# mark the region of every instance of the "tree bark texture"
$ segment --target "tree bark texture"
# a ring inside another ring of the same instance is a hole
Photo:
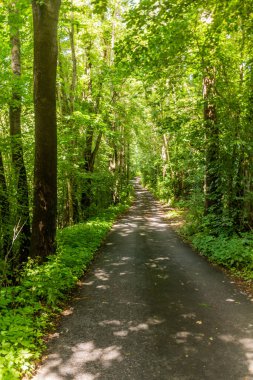
[[[55,250],[56,219],[57,217],[57,136],[56,113],[56,79],[57,57],[57,32],[58,18],[61,0],[45,0],[43,3],[35,1],[32,2],[33,11],[34,33],[34,95],[35,117],[35,159],[34,182],[34,203],[31,248],[31,257],[37,257],[42,261]]]

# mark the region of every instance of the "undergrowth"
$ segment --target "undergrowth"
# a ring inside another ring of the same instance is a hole
[[[57,240],[58,245],[57,254],[49,257],[47,262],[40,266],[30,260],[23,271],[19,285],[0,288],[0,380],[11,380],[20,379],[22,375],[32,373],[35,361],[39,359],[44,347],[43,337],[46,331],[50,330],[54,314],[59,314],[61,304],[70,290],[75,286],[77,280],[81,277],[102,241],[111,227],[117,215],[123,212],[128,206],[121,205],[110,208],[101,215],[95,217],[84,223],[69,227],[58,231]]]
[[[210,261],[218,264],[228,269],[242,278],[251,281],[253,280],[253,237],[252,232],[235,232],[232,228],[228,220],[221,220],[215,223],[214,219],[197,215],[196,212],[189,211],[186,219],[186,223],[182,227],[180,232],[185,236],[200,253],[207,257]]]
[[[225,235],[214,236],[202,232],[198,232],[190,237],[191,242],[196,249],[204,255],[208,257],[208,259],[222,266],[231,270],[231,271],[240,275],[247,280],[253,280],[253,239],[252,234],[245,233],[240,237],[234,235],[229,237]]]
[[[253,236],[252,231],[248,232],[236,232],[230,219],[223,216],[218,218],[213,215],[203,216],[204,212],[203,207],[204,202],[200,195],[196,193],[190,200],[184,200],[176,201],[168,198],[168,194],[163,192],[163,187],[159,187],[155,190],[149,187],[149,190],[153,193],[155,197],[175,207],[176,211],[174,217],[177,217],[183,212],[185,220],[182,227],[179,229],[179,233],[190,242],[195,249],[203,255],[207,257],[209,261],[216,263],[242,278],[253,282]],[[169,218],[173,218],[172,211],[169,211]]]

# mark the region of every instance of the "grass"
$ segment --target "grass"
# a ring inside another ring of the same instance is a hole
[[[34,363],[40,358],[44,348],[44,335],[52,326],[53,317],[59,314],[61,305],[68,294],[82,275],[93,258],[96,251],[110,229],[117,216],[128,208],[124,204],[110,208],[102,214],[89,220],[85,223],[72,226],[58,231],[57,239],[58,247],[56,255],[50,256],[47,262],[40,266],[31,261],[24,268],[19,285],[0,288],[0,380],[19,380],[25,373],[28,377],[34,370]]]

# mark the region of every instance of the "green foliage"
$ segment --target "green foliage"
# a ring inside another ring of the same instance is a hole
[[[44,347],[43,336],[52,326],[52,317],[60,310],[61,302],[65,300],[68,293],[74,286],[87,267],[118,214],[126,210],[127,205],[118,205],[105,210],[101,215],[93,218],[84,223],[69,227],[58,231],[58,246],[57,255],[49,257],[47,262],[40,266],[31,261],[27,264],[22,273],[19,285],[1,288],[0,293],[0,379],[5,380],[19,379],[21,374],[31,372],[35,361],[39,358]]]
[[[252,202],[253,184],[252,137],[252,85],[253,81],[252,58],[252,35],[249,31],[253,16],[248,17],[250,2],[233,1],[229,3],[218,0],[204,3],[200,1],[188,2],[176,0],[170,3],[148,0],[141,1],[133,7],[127,16],[128,29],[120,45],[118,58],[132,73],[133,67],[137,76],[143,79],[143,84],[146,96],[147,115],[145,125],[138,133],[138,166],[143,182],[157,197],[175,205],[184,206],[189,210],[187,224],[182,231],[196,248],[212,260],[230,269],[243,271],[246,277],[252,277],[252,233],[253,221]],[[208,123],[203,111],[207,105],[214,110],[212,123]],[[210,85],[206,94],[207,87],[203,86],[207,78]]]
[[[204,233],[199,232],[194,235],[191,239],[193,244],[197,249],[211,260],[225,267],[233,270],[234,269],[243,273],[244,277],[249,279],[253,279],[253,240],[251,234],[245,234],[241,237],[234,235],[230,237],[226,236],[220,235],[216,237],[212,235],[208,235]]]
[[[186,237],[200,253],[207,257],[209,260],[238,273],[246,279],[253,279],[253,238],[251,232],[245,232],[238,235],[233,232],[233,225],[231,220],[223,218],[222,220],[214,215],[213,214],[203,217],[203,210],[194,207],[188,203],[188,207],[189,207],[185,223],[181,230],[182,235]]]

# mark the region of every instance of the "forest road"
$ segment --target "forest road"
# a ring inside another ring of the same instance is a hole
[[[253,379],[253,302],[244,294],[219,270],[209,264],[180,239],[172,229],[167,225],[162,216],[162,209],[149,193],[137,184],[136,189],[137,197],[129,212],[119,219],[112,229],[89,271],[84,278],[69,310],[65,311],[58,330],[49,341],[47,356],[33,380],[177,380],[201,380],[205,379],[220,380]]]

